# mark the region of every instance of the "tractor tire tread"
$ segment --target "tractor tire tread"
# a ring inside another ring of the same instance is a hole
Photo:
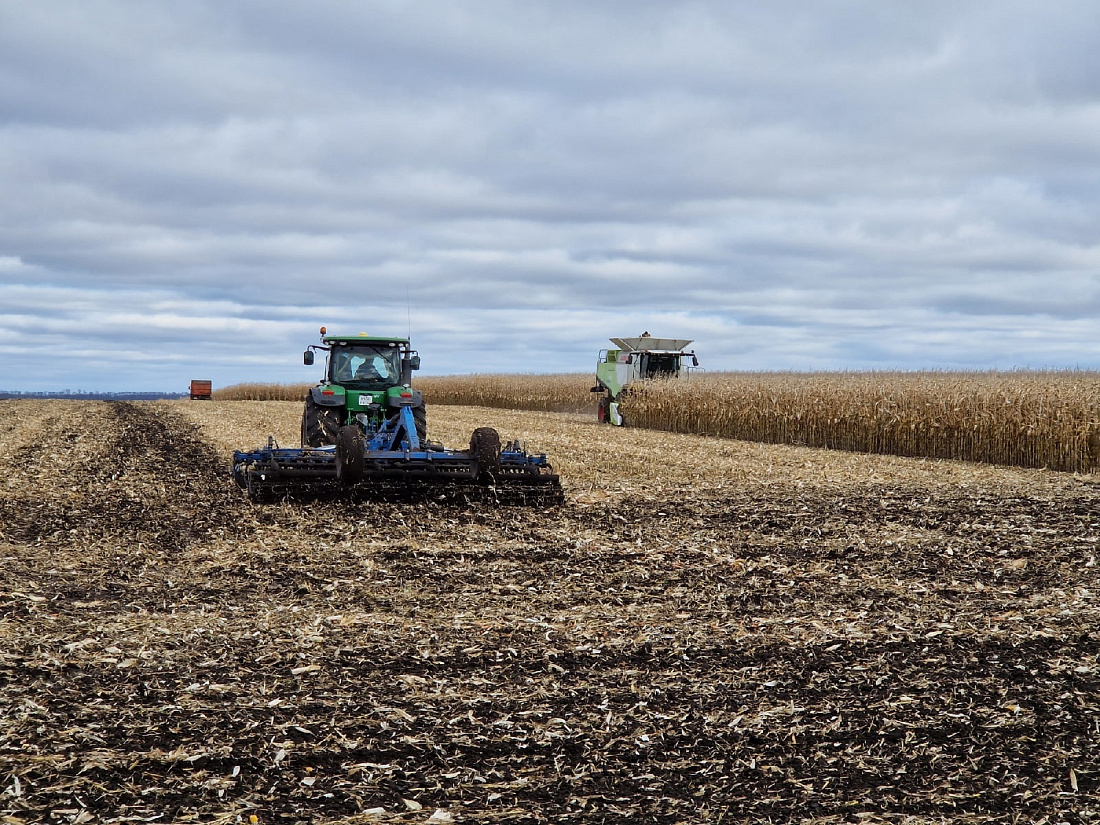
[[[314,402],[311,396],[307,396],[303,413],[301,431],[301,443],[303,448],[314,448],[334,445],[340,428],[339,413],[335,408],[322,407]]]

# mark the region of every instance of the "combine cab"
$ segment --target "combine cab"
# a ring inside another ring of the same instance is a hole
[[[692,359],[692,366],[687,368],[689,372],[698,368],[698,360],[694,352],[685,350],[693,341],[684,339],[655,338],[644,332],[643,336],[609,339],[619,348],[600,351],[596,371],[596,384],[590,392],[605,394],[599,399],[598,414],[600,422],[621,426],[625,423],[618,406],[623,394],[631,384],[653,378],[676,378],[681,376],[683,359],[688,358]]]
[[[322,344],[309,346],[302,360],[312,366],[317,349],[328,353],[325,379],[306,396],[302,419],[300,448],[281,448],[270,438],[267,445],[256,450],[234,452],[233,476],[254,500],[348,491],[385,498],[393,495],[430,493],[442,489],[464,489],[470,492],[484,492],[499,500],[516,500],[523,503],[560,503],[563,499],[561,484],[544,454],[529,454],[518,440],[503,444],[495,428],[474,429],[468,449],[454,450],[428,440],[426,412],[421,393],[412,387],[411,374],[420,367],[420,358],[406,339],[359,336],[328,336],[322,326]]]

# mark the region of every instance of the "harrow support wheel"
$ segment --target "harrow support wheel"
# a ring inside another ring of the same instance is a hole
[[[501,442],[499,434],[494,428],[482,427],[474,430],[470,443],[470,452],[477,458],[477,481],[488,484],[494,483],[499,475],[500,464]]]
[[[340,428],[336,438],[336,473],[338,481],[345,485],[354,485],[363,479],[365,472],[365,438],[363,432],[358,426],[351,425]]]

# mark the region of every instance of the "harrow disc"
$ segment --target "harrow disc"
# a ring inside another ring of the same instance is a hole
[[[351,426],[341,429],[335,446],[313,449],[283,449],[271,444],[256,451],[234,453],[233,476],[238,485],[246,490],[251,500],[262,502],[286,499],[300,500],[339,497],[355,499],[404,500],[464,499],[504,504],[545,505],[561,504],[564,498],[560,481],[544,455],[530,455],[516,442],[501,446],[498,433],[490,428],[479,428],[472,440],[472,449],[465,451],[447,450],[432,443],[423,451],[372,451],[364,447],[363,435]]]

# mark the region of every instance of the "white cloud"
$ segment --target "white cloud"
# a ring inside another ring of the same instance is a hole
[[[403,333],[409,313],[429,370],[585,369],[607,337],[642,328],[696,339],[708,366],[748,369],[1058,365],[1100,367],[1094,323],[1100,310],[1100,246],[1095,239],[1100,183],[1100,59],[1094,43],[1100,12],[1088,3],[924,3],[920,9],[856,0],[819,7],[798,3],[513,3],[471,0],[434,8],[327,0],[312,5],[149,2],[139,12],[116,0],[0,5],[0,351],[0,389],[45,381],[28,354],[53,349],[82,353],[82,373],[104,388],[142,376],[118,367],[123,360],[161,363],[149,380],[216,363],[224,381],[299,376],[298,354],[320,323]],[[527,349],[532,329],[553,347],[536,355]]]

